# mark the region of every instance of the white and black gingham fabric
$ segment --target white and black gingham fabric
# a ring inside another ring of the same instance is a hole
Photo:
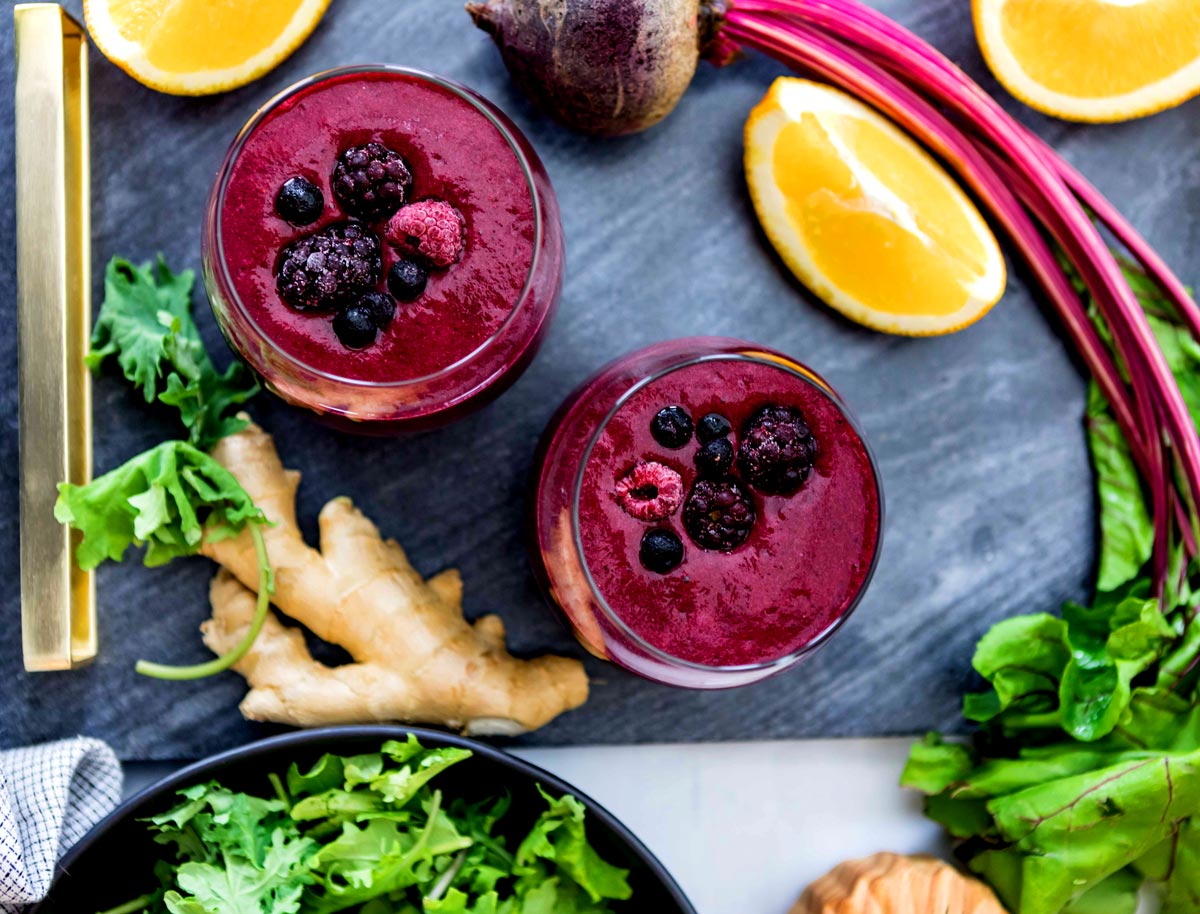
[[[25,905],[42,899],[50,885],[58,858],[119,803],[122,787],[122,772],[118,761],[109,746],[96,739],[79,738],[34,747],[0,752],[0,914],[17,914]]]

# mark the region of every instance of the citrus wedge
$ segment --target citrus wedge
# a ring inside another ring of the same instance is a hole
[[[277,66],[307,38],[323,15],[330,0],[84,0],[84,10],[89,34],[103,54],[139,82],[162,92],[181,95],[205,95],[228,90],[255,80]]]
[[[890,122],[851,96],[830,87],[799,78],[778,78],[748,119],[745,131],[745,169],[750,192],[759,219],[770,241],[796,276],[828,305],[860,324],[889,333],[917,336],[949,333],[977,321],[1001,298],[1006,282],[1005,262],[996,240],[970,199],[932,157]]]
[[[973,0],[976,32],[983,54],[994,74],[1013,95],[1040,111],[1069,120],[1097,122],[1121,121],[1157,112],[1200,93],[1200,3],[1195,0]]]

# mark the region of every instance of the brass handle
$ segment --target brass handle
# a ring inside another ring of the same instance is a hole
[[[20,476],[20,525],[22,638],[25,668],[30,671],[68,669],[93,659],[97,651],[95,579],[74,564],[74,534],[53,518],[57,482],[85,483],[91,479],[91,380],[83,361],[90,333],[90,229],[87,40],[83,27],[54,3],[34,3],[15,6],[16,97],[15,102],[16,153]]]

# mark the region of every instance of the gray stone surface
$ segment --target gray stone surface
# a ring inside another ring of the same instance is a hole
[[[1013,613],[1054,609],[1065,598],[1083,596],[1093,568],[1094,511],[1081,425],[1084,380],[1018,269],[1002,304],[981,324],[945,339],[913,341],[867,333],[817,306],[783,269],[755,227],[739,164],[743,118],[781,68],[757,56],[722,72],[704,68],[677,113],[646,135],[603,143],[571,135],[539,117],[511,88],[492,45],[449,0],[336,0],[315,36],[282,67],[250,87],[210,99],[174,99],[138,86],[96,53],[92,63],[93,191],[97,303],[103,262],[114,252],[145,259],[161,249],[173,265],[198,266],[201,207],[223,150],[255,106],[302,75],[339,64],[381,60],[440,71],[478,88],[513,115],[545,159],[561,199],[568,249],[567,281],[560,314],[543,351],[527,374],[496,405],[448,429],[393,443],[339,436],[265,396],[254,408],[259,421],[276,434],[286,460],[306,474],[298,508],[309,530],[326,498],[349,494],[406,546],[424,573],[452,564],[463,569],[470,612],[501,611],[518,651],[575,651],[573,642],[536,592],[523,551],[521,500],[535,439],[559,400],[600,363],[653,340],[699,333],[736,335],[777,345],[824,372],[858,413],[881,462],[887,498],[885,545],[876,581],[858,612],[826,649],[802,668],[751,688],[719,694],[689,693],[652,685],[594,661],[591,703],[525,741],[542,744],[888,734],[956,727],[973,643],[990,623]],[[107,738],[126,759],[192,758],[262,734],[235,711],[243,683],[232,674],[195,684],[163,684],[133,675],[137,656],[184,663],[206,657],[195,628],[206,614],[205,589],[212,567],[201,558],[151,572],[133,564],[101,570],[102,653],[96,665],[78,672],[29,676],[21,671],[17,560],[11,25],[0,25],[0,307],[8,332],[1,333],[0,554],[0,747],[81,732]],[[1200,280],[1200,106],[1196,102],[1146,121],[1111,127],[1077,127],[1018,112],[1108,193],[1188,281]],[[167,417],[147,412],[115,377],[96,384],[97,469],[107,469],[172,432]],[[957,0],[884,4],[994,90],[974,43],[967,5]],[[198,291],[198,316],[214,352],[226,352]]]

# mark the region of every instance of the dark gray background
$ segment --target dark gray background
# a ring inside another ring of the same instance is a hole
[[[756,55],[720,72],[704,66],[677,113],[647,134],[616,141],[590,141],[540,118],[511,87],[493,46],[451,0],[336,0],[313,38],[282,66],[252,86],[209,99],[176,99],[142,88],[94,52],[91,64],[95,294],[99,306],[103,263],[115,252],[143,260],[161,249],[174,267],[198,267],[201,207],[224,148],[258,104],[303,75],[335,65],[383,61],[435,70],[476,87],[511,114],[541,153],[560,198],[569,256],[562,307],[541,355],[515,387],[495,404],[450,428],[401,441],[362,440],[331,432],[266,396],[253,405],[257,419],[277,436],[285,461],[305,473],[298,509],[310,533],[321,503],[347,493],[405,546],[423,573],[453,565],[463,569],[469,613],[502,612],[517,652],[579,651],[535,590],[522,544],[522,494],[536,438],[560,399],[599,364],[653,340],[700,333],[742,336],[791,352],[825,374],[857,412],[882,465],[888,512],[882,559],[872,590],[837,638],[806,666],[756,686],[726,693],[690,693],[653,685],[591,660],[591,702],[524,741],[545,744],[896,734],[957,727],[973,643],[990,623],[1014,613],[1055,609],[1063,599],[1084,595],[1092,573],[1095,523],[1088,463],[1081,429],[1084,383],[1051,318],[1031,299],[1024,274],[1014,270],[1006,299],[980,324],[947,338],[915,341],[866,332],[821,308],[790,278],[756,228],[740,170],[743,118],[782,68]],[[243,722],[235,707],[245,688],[236,674],[189,684],[160,683],[133,675],[135,657],[187,663],[207,656],[198,635],[212,565],[200,558],[151,572],[133,563],[100,572],[102,649],[94,667],[72,673],[27,675],[21,669],[18,600],[11,24],[0,30],[0,283],[3,440],[0,444],[0,747],[83,732],[106,738],[127,759],[188,758],[238,744],[266,731]],[[963,0],[882,3],[882,7],[953,57],[1095,181],[1189,282],[1200,278],[1200,106],[1196,103],[1121,127],[1071,126],[1038,116],[1004,97],[982,64]],[[98,473],[175,432],[167,417],[146,411],[124,383],[107,374],[96,383],[96,452]],[[227,352],[197,289],[198,321],[222,361]]]

